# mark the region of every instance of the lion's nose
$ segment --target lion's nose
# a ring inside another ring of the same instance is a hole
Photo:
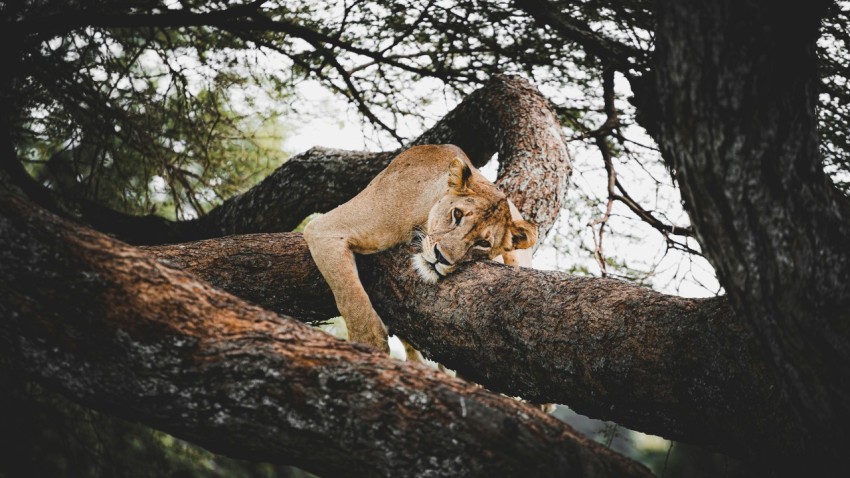
[[[439,250],[437,245],[434,246],[434,251],[437,262],[440,263],[447,265],[451,265],[451,263],[443,256]]]

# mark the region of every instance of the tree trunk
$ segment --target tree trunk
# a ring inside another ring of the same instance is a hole
[[[735,310],[749,322],[778,382],[779,390],[793,412],[780,418],[792,422],[800,437],[785,437],[796,442],[779,460],[792,463],[805,458],[827,468],[842,462],[850,440],[850,208],[825,175],[818,151],[815,108],[818,85],[815,50],[820,16],[827,2],[810,5],[750,0],[712,2],[665,0],[659,2],[657,49],[658,90],[663,120],[660,145],[679,182],[693,224],[706,255],[713,264]]]
[[[574,433],[568,426],[530,406],[419,365],[397,361],[361,345],[340,341],[295,321],[253,306],[179,271],[164,266],[138,250],[45,213],[5,194],[0,197],[0,249],[4,258],[0,278],[0,364],[60,390],[85,405],[149,424],[229,456],[295,465],[314,472],[336,476],[440,475],[467,476],[650,476],[648,469]]]

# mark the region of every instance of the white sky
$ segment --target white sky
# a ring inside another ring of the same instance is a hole
[[[338,98],[334,97],[315,82],[305,82],[300,84],[297,90],[299,101],[308,104],[324,104],[328,107],[322,109],[320,115],[309,115],[306,122],[296,125],[297,130],[286,138],[284,149],[292,153],[297,154],[315,146],[354,150],[375,150],[374,146],[370,147],[361,128],[361,120],[344,105],[340,105]]]

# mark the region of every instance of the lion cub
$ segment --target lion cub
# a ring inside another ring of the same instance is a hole
[[[355,197],[326,214],[311,221],[304,230],[304,236],[314,260],[333,292],[337,306],[347,325],[350,340],[365,343],[389,353],[387,329],[374,309],[359,279],[353,254],[373,254],[410,241],[416,233],[421,239],[421,251],[412,257],[412,266],[424,281],[435,282],[453,272],[459,264],[478,259],[493,259],[501,256],[506,264],[530,266],[530,252],[521,250],[532,247],[538,238],[536,225],[522,219],[517,209],[496,186],[475,169],[461,148],[451,145],[425,145],[410,148],[399,155]]]

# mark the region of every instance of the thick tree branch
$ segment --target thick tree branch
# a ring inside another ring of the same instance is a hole
[[[350,199],[366,186],[390,161],[395,155],[396,151],[376,153],[350,151],[322,148],[313,148],[292,158],[247,192],[229,199],[206,215],[186,227],[197,232],[196,237],[215,237],[229,234],[274,231],[288,231],[293,229],[308,215],[315,212],[324,212]],[[181,238],[172,238],[153,242],[170,242]]]
[[[358,345],[337,340],[321,332],[246,303],[182,272],[170,269],[133,248],[35,209],[6,194],[0,197],[0,246],[4,266],[0,272],[0,363],[58,389],[86,405],[140,421],[234,457],[293,464],[314,472],[337,476],[383,476],[410,473],[463,476],[527,475],[536,476],[650,476],[645,468],[579,436],[562,423],[532,407],[421,366],[397,361]]]
[[[374,305],[390,328],[429,356],[488,388],[537,401],[564,403],[589,416],[612,420],[631,428],[713,448],[734,456],[757,460],[795,452],[796,434],[785,418],[789,412],[770,378],[766,359],[754,344],[754,331],[735,317],[725,298],[687,299],[668,296],[625,282],[574,277],[561,273],[511,268],[493,263],[474,264],[435,285],[423,284],[411,270],[405,249],[359,258],[358,269]],[[145,248],[166,264],[185,269],[226,290],[273,310],[313,320],[337,315],[333,299],[299,233],[234,236],[186,244]]]

